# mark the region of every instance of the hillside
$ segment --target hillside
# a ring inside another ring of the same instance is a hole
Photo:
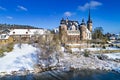
[[[0,30],[9,29],[15,29],[13,28],[18,29],[40,29],[37,27],[27,25],[23,25],[11,24],[0,24]]]

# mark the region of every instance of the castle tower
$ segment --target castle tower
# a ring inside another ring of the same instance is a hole
[[[61,30],[64,31],[62,30],[67,31],[67,27],[66,24],[67,20],[63,20],[65,19],[63,17],[62,20],[60,21],[60,25],[59,28],[61,33]]]
[[[68,20],[64,20],[62,17],[62,21],[61,19],[59,29],[60,38],[62,42],[62,43],[66,43],[67,39],[67,28],[66,21]]]
[[[86,25],[83,18],[82,20],[82,23],[80,25],[80,38],[81,40],[85,40],[86,38],[86,28],[87,30]]]
[[[87,27],[90,32],[92,32],[92,22],[90,12],[90,8],[89,11],[87,24]]]

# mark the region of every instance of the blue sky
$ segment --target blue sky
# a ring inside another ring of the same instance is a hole
[[[30,25],[43,28],[52,29],[58,27],[61,19],[62,17],[67,18],[71,20],[76,20],[80,22],[81,22],[82,18],[84,18],[86,22],[88,18],[88,11],[89,5],[91,8],[91,17],[93,21],[93,27],[103,27],[105,34],[106,32],[115,33],[119,33],[120,31],[120,9],[119,11],[120,4],[120,0],[0,0],[0,23],[17,24]]]

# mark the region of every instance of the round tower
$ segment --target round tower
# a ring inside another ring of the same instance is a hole
[[[59,33],[60,37],[62,43],[65,43],[67,40],[67,36],[66,38],[67,34],[67,29],[66,20],[62,19],[60,23],[59,29]]]
[[[85,40],[86,38],[86,25],[84,21],[84,19],[82,19],[82,23],[80,25],[80,38],[81,40]]]
[[[63,31],[67,31],[66,20],[65,21],[63,17],[61,21],[60,20],[60,24],[59,28],[60,32]]]

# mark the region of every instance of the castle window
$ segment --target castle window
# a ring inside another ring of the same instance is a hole
[[[76,29],[77,31],[77,26]]]

